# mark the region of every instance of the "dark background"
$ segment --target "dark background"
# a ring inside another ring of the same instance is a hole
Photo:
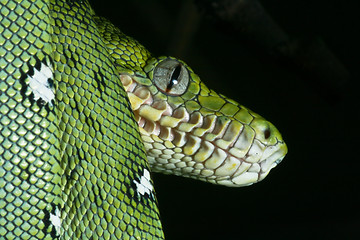
[[[224,22],[206,12],[200,2],[200,11],[190,0],[176,1],[159,0],[103,1],[93,3],[97,14],[107,17],[124,32],[138,40],[156,55],[171,55],[180,58],[189,64],[208,86],[259,113],[277,126],[288,146],[289,152],[282,163],[270,173],[264,181],[249,187],[241,188],[227,188],[184,178],[154,174],[154,178],[166,239],[357,239],[360,233],[359,154],[359,99],[355,79],[359,80],[359,1],[343,1],[265,0],[259,1],[273,23],[266,22],[253,29],[251,21],[244,21],[242,28],[233,28],[231,21]],[[263,37],[264,30],[267,34],[274,32],[274,36]],[[273,43],[271,39],[288,39]],[[272,31],[274,25],[281,31]],[[256,16],[256,11],[248,16]]]

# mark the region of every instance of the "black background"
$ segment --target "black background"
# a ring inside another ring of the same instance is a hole
[[[291,38],[310,39],[319,39],[344,67],[351,77],[334,79],[331,83],[314,74],[302,70],[274,57],[271,52],[246,38],[242,39],[228,31],[227,27],[201,15],[190,1],[137,0],[133,1],[94,1],[94,8],[98,14],[108,18],[124,32],[138,40],[156,55],[170,55],[180,58],[189,64],[208,86],[248,107],[271,121],[280,131],[289,148],[289,153],[280,165],[272,171],[265,180],[252,186],[243,188],[227,188],[184,178],[154,174],[154,178],[166,239],[357,239],[360,233],[359,199],[360,143],[359,101],[355,79],[359,79],[359,5],[358,1],[343,1],[265,0],[260,2],[272,18]],[[196,12],[191,33],[184,33],[179,25],[186,16],[193,17]]]

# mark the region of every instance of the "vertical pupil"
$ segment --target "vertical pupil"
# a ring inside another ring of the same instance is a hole
[[[178,64],[174,70],[171,76],[171,78],[168,85],[167,86],[167,91],[169,91],[174,85],[175,84],[178,82],[178,79],[180,75],[181,71],[181,64]]]

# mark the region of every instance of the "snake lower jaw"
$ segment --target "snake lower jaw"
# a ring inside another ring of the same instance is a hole
[[[282,162],[287,153],[287,147],[285,143],[281,142],[279,142],[278,145],[278,150],[276,151],[266,159],[261,162],[261,171],[259,174],[258,182],[264,179],[269,173],[270,171]]]
[[[176,143],[161,138],[160,132],[165,129],[161,127],[155,128],[149,133],[146,129],[140,127],[142,138],[146,148],[150,165],[153,171],[158,172],[192,178],[216,184],[232,187],[239,187],[248,186],[263,180],[268,175],[270,171],[280,163],[287,153],[287,148],[285,143],[279,141],[274,145],[266,146],[262,143],[262,148],[258,148],[259,140],[254,140],[254,142],[242,157],[237,157],[231,154],[229,149],[225,150],[215,145],[215,143],[207,141],[198,137],[184,134],[180,137],[184,140],[177,140]],[[186,149],[187,145],[192,145],[191,152]],[[177,144],[185,143],[181,146]],[[201,147],[194,147],[196,145]]]
[[[237,159],[242,163],[235,172],[228,176],[223,178],[218,179],[217,184],[224,185],[230,187],[241,187],[248,186],[261,181],[269,174],[271,170],[277,166],[283,159],[287,153],[287,149],[286,144],[282,142],[279,142],[275,145],[266,147],[262,154],[263,155],[256,159],[251,159],[252,162],[249,162],[248,154],[243,158]],[[244,166],[248,166],[245,169]]]

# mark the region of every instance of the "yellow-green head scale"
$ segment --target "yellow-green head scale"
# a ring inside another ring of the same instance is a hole
[[[115,35],[120,36],[116,42],[110,40],[106,43],[117,64],[123,85],[128,94],[146,149],[150,165],[153,171],[184,176],[227,186],[246,186],[264,179],[272,168],[282,161],[287,152],[287,148],[278,130],[269,122],[260,116],[234,101],[207,88],[197,75],[182,61],[172,57],[151,57],[149,52],[138,42],[124,35],[119,31],[114,29]]]

